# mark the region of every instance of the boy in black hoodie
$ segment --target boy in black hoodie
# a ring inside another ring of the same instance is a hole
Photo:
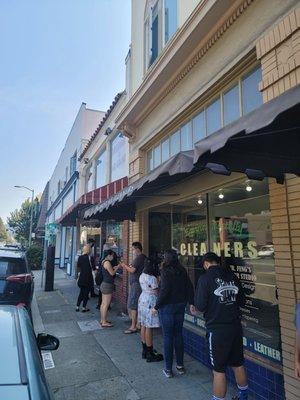
[[[213,370],[213,395],[212,400],[222,400],[226,397],[227,385],[225,373],[227,365],[232,367],[234,371],[236,380],[239,390],[239,400],[247,400],[248,394],[247,376],[244,368],[243,343],[243,335],[241,321],[240,307],[245,304],[245,296],[239,280],[231,270],[220,265],[220,259],[215,253],[209,252],[203,256],[203,266],[206,271],[199,279],[197,286],[195,300],[195,305],[198,310],[204,313],[206,325],[210,359]]]

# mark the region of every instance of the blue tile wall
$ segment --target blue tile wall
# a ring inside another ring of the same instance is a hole
[[[255,400],[285,400],[284,389],[283,376],[246,359],[245,365],[247,370],[249,383],[249,392]],[[188,329],[184,328],[183,334],[184,336],[185,352],[205,365],[210,367],[208,352],[205,338]],[[231,369],[228,369],[227,376],[230,382],[235,383],[234,375]]]

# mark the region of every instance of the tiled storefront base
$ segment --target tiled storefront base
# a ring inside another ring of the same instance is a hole
[[[246,365],[248,376],[250,393],[254,399],[261,400],[283,400],[285,399],[282,375],[274,372],[249,360],[246,360]],[[185,351],[190,355],[205,365],[210,367],[206,342],[205,338],[186,328],[184,328],[184,333]],[[233,383],[235,383],[234,376],[232,370],[228,370],[227,375],[229,380]]]

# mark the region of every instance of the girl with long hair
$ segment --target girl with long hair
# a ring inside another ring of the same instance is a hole
[[[164,375],[168,378],[173,377],[172,367],[173,365],[173,353],[175,348],[176,360],[176,369],[179,374],[185,374],[184,362],[183,330],[184,315],[187,302],[191,307],[191,311],[194,312],[194,290],[191,282],[185,269],[179,262],[177,252],[173,250],[167,250],[164,255],[164,259],[162,265],[160,287],[158,298],[155,307],[151,310],[154,315],[158,312],[162,328],[164,344],[164,349],[165,367],[163,371]]]

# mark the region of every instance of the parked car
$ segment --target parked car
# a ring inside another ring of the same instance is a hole
[[[30,313],[31,311],[31,305],[34,287],[33,275],[27,262],[25,252],[21,250],[17,247],[13,248],[13,247],[6,246],[0,248],[0,304],[24,305]]]
[[[53,400],[54,398],[48,385],[45,376],[40,351],[43,350],[56,350],[59,346],[59,340],[53,336],[45,334],[41,334],[36,337],[28,313],[24,307],[20,307],[7,305],[0,305],[0,352],[1,356],[0,369],[0,399],[27,400]]]
[[[258,256],[262,258],[273,258],[274,256],[274,246],[272,245],[265,245],[261,247],[261,248],[258,252]]]

